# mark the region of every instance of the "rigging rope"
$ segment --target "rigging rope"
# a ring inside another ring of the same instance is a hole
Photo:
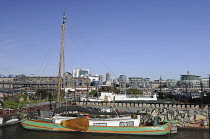
[[[55,49],[56,45],[49,45],[53,47],[48,48],[50,49],[44,59],[41,65],[39,71],[38,69],[39,72],[37,73],[41,73],[41,76],[43,76],[45,71],[46,71],[47,68],[49,64],[51,56],[52,56]],[[60,35],[58,35],[55,40],[59,40],[58,39]],[[42,73],[41,71],[41,67],[43,67]],[[55,44],[54,42],[53,44]]]
[[[95,52],[93,48],[92,50],[92,48],[84,39],[80,34],[79,32],[68,19],[67,21],[75,31],[78,35],[88,47],[100,61],[115,77],[116,79],[117,77],[112,71],[102,60]]]
[[[70,38],[71,41],[76,45],[76,48],[79,48],[79,52],[81,56],[84,56],[84,54],[81,53],[82,51],[81,51],[82,50],[79,46],[73,39],[71,39],[72,37],[66,37],[66,38]],[[87,62],[87,58],[81,57],[83,61],[85,61],[85,63],[87,66],[90,69],[90,65],[88,64],[88,62]],[[67,34],[68,36],[71,36],[69,32],[68,29],[66,30],[67,31]],[[71,45],[69,45],[71,47]],[[66,26],[67,27],[67,26]],[[67,39],[68,40],[68,39]],[[70,41],[69,42],[70,42]],[[70,43],[69,44],[70,44]],[[71,56],[71,55],[70,55]],[[71,58],[72,59],[72,58]],[[73,61],[73,60],[72,61]]]

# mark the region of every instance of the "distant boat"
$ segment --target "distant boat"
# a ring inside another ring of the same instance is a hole
[[[19,116],[17,113],[17,110],[13,109],[5,108],[0,108],[0,126],[4,126],[14,124],[19,123],[19,119],[20,121]]]
[[[141,116],[139,115],[131,115],[127,117],[123,116],[123,117],[120,116],[113,118],[102,119],[98,118],[94,118],[84,117],[87,115],[81,116],[79,113],[75,114],[70,114],[66,113],[68,114],[62,114],[56,115],[53,117],[49,114],[45,116],[26,116],[21,120],[21,124],[24,128],[34,130],[56,131],[65,132],[63,131],[70,132],[75,132],[96,133],[119,134],[142,135],[165,135],[171,133],[176,130],[176,126],[172,126],[172,122],[158,123],[158,121],[157,117],[154,117],[154,121],[152,125],[148,126],[148,125],[141,124],[140,121]],[[62,34],[60,54],[59,70],[57,99],[56,100],[57,104],[60,104],[61,84],[61,74],[63,62],[64,44],[64,34],[66,18],[65,13],[64,14],[63,19],[62,30]],[[57,113],[61,112],[59,111],[61,107],[59,107]],[[119,97],[115,95],[115,99]]]

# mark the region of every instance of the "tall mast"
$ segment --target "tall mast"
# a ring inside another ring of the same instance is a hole
[[[63,18],[62,27],[61,25],[62,31],[62,35],[61,39],[60,52],[59,68],[58,79],[58,86],[57,91],[58,89],[57,95],[56,102],[60,102],[61,89],[62,81],[63,68],[64,58],[64,36],[65,24],[67,19],[66,18],[65,12],[64,10]]]

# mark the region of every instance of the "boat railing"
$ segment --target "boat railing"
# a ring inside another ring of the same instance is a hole
[[[7,107],[1,106],[0,109],[0,114],[10,114],[8,115],[12,114],[16,114],[17,112],[17,110],[16,109],[12,109]]]
[[[141,97],[150,98],[154,96],[150,96],[140,95],[128,95],[127,93],[126,97],[129,98],[137,98]]]

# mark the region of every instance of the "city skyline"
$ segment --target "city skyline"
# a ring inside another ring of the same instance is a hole
[[[195,0],[175,1],[160,0],[158,1],[131,0],[100,1],[94,0],[87,1],[79,0],[75,1],[71,0],[67,1],[43,1],[39,0],[35,1],[28,1],[24,0],[16,1],[13,0],[9,1],[0,1],[0,8],[1,21],[0,26],[0,56],[1,68],[0,75],[16,74],[27,74],[25,75],[34,74],[40,76],[57,75],[60,37],[60,30],[62,19],[62,15],[65,7],[67,18],[67,31],[73,23],[73,29],[66,33],[66,43],[71,45],[66,47],[67,51],[66,56],[72,55],[70,59],[66,59],[66,71],[71,71],[77,67],[89,69],[91,73],[96,73],[100,75],[104,75],[108,72],[112,73],[113,78],[119,77],[119,75],[125,75],[128,77],[136,77],[149,78],[152,80],[159,79],[160,75],[164,79],[180,79],[180,74],[186,74],[187,70],[193,75],[197,75],[203,78],[208,77],[210,66],[208,62],[210,58],[208,55],[210,42],[209,38],[210,28],[209,24],[210,20],[208,17],[210,13],[209,5],[210,1],[206,0],[200,1]],[[74,37],[76,33],[78,37]]]
[[[179,79],[169,78],[162,78],[160,75],[160,77],[156,79],[152,79],[149,77],[139,77],[135,76],[135,77],[134,76],[130,77],[125,75],[119,75],[119,77],[115,78],[112,78],[112,74],[108,72],[104,75],[100,75],[96,73],[87,73],[87,75],[82,74],[82,76],[81,76],[77,73],[78,74],[77,76],[74,72],[78,69],[85,70],[89,71],[89,69],[76,68],[75,70],[74,68],[72,72],[68,72],[68,71],[65,73],[71,73],[74,78],[81,78],[85,77],[85,76],[89,78],[94,78],[91,76],[97,76],[99,79],[99,76],[101,76],[105,79],[102,81],[106,82],[108,77],[109,79],[110,77],[110,81],[116,82],[115,81],[120,79],[121,77],[121,76],[125,76],[127,81],[130,79],[128,78],[136,78],[148,79],[150,81],[154,81],[163,80],[161,81],[173,80],[177,81],[181,80],[182,76],[186,76],[190,75],[199,77],[201,79],[210,79],[210,74],[209,77],[203,77],[196,75],[194,75],[190,74],[190,71],[187,71],[186,74],[182,74]],[[31,77],[40,77],[42,76],[38,76],[34,74],[27,75],[23,74],[17,75],[12,74],[6,75],[1,75],[0,73],[0,78],[14,78],[16,76],[20,76],[20,75]],[[46,76],[44,75],[43,77],[48,77]],[[51,76],[47,76],[49,77]]]

